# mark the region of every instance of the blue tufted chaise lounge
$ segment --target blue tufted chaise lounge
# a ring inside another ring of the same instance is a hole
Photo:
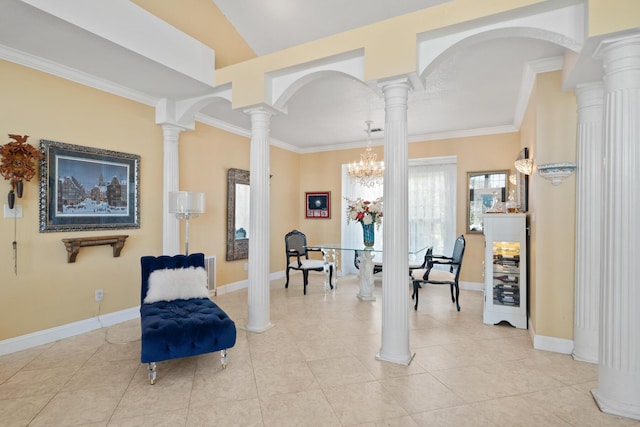
[[[142,279],[140,308],[142,336],[141,363],[148,363],[149,379],[152,385],[156,381],[156,362],[217,351],[221,351],[222,368],[226,368],[227,358],[226,350],[234,346],[236,339],[236,331],[235,324],[221,308],[201,293],[206,291],[199,290],[196,297],[191,298],[188,294],[192,284],[185,284],[180,298],[146,303],[145,299],[149,293],[150,277],[153,272],[159,270],[173,270],[165,273],[175,274],[179,280],[185,274],[204,268],[204,253],[186,255],[152,257],[147,255],[141,258]],[[151,294],[158,289],[158,280],[153,278]],[[172,286],[175,290],[181,286]],[[165,272],[154,275],[157,277]]]

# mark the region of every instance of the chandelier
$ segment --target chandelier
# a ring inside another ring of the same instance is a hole
[[[360,162],[354,162],[348,165],[348,174],[357,184],[367,187],[372,187],[380,184],[383,182],[384,170],[384,166],[383,162],[377,162],[377,155],[372,152],[371,143],[371,127],[372,121],[366,121],[367,127],[367,137],[368,139],[366,149],[360,156]]]

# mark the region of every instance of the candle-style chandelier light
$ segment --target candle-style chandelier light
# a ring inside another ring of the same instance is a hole
[[[351,178],[360,185],[367,187],[371,187],[382,183],[384,174],[384,162],[377,162],[377,154],[373,153],[371,146],[371,127],[372,121],[366,121],[367,127],[367,137],[368,139],[366,149],[360,156],[360,161],[349,164],[348,169],[348,173]]]

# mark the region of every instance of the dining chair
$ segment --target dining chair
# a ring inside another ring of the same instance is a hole
[[[452,302],[456,304],[457,311],[460,311],[459,298],[459,278],[465,247],[465,240],[462,234],[455,241],[453,252],[451,257],[431,254],[426,261],[426,267],[415,269],[411,271],[411,276],[413,283],[413,292],[412,299],[416,299],[414,309],[417,310],[418,304],[418,290],[423,283],[436,284],[446,284],[450,285]],[[444,265],[450,267],[446,270],[434,269],[434,265]]]
[[[289,287],[289,274],[290,270],[295,270],[302,271],[303,275],[303,294],[306,294],[308,282],[308,277],[309,271],[313,271],[324,272],[325,266],[325,260],[309,259],[309,252],[321,252],[321,249],[308,249],[307,244],[306,235],[298,230],[293,230],[285,235],[285,246],[287,263],[285,288]],[[330,263],[328,266],[329,270],[329,282],[331,289],[333,289],[332,278],[334,265]]]

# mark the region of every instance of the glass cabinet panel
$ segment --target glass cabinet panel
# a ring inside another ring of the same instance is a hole
[[[497,241],[492,243],[493,265],[493,304],[517,307],[520,307],[520,242],[501,242]]]

